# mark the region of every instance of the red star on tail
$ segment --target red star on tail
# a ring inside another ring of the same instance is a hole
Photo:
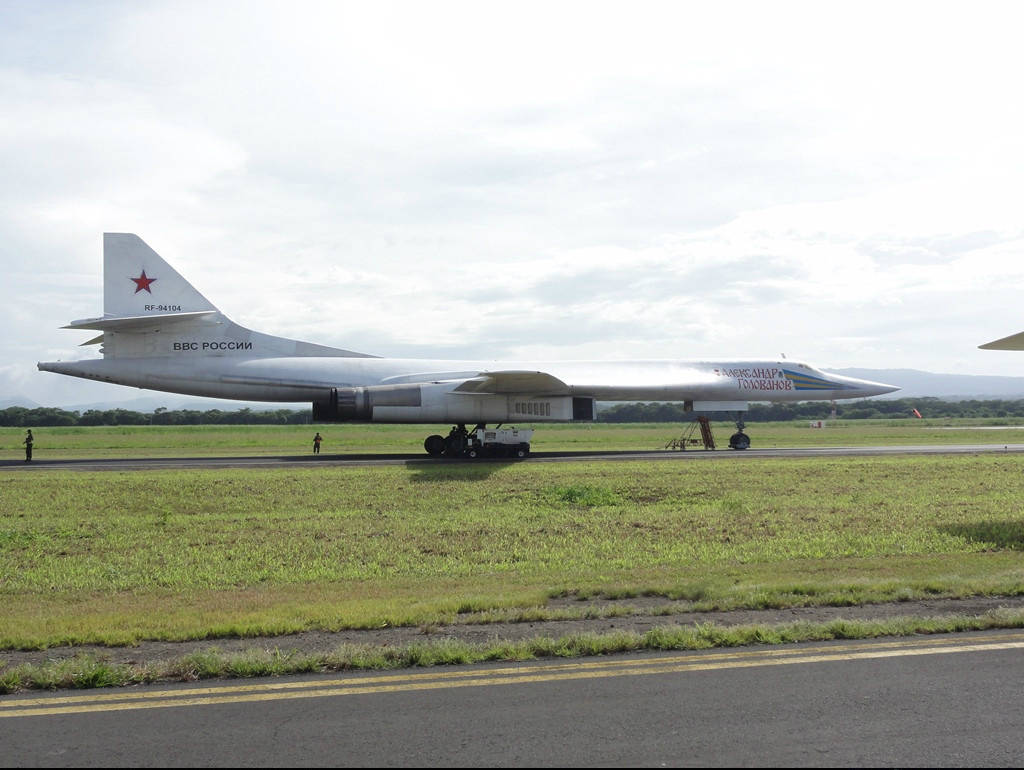
[[[150,284],[158,279],[147,277],[144,269],[143,269],[139,278],[131,278],[130,280],[134,281],[137,286],[135,292],[136,294],[143,289],[152,294],[150,287]]]

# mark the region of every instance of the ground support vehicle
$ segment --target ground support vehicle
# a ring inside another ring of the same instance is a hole
[[[424,444],[426,451],[434,456],[475,458],[486,457],[510,457],[523,458],[529,454],[533,430],[513,427],[498,427],[488,429],[485,425],[479,424],[471,431],[467,431],[464,425],[454,426],[447,437],[436,435],[428,437]]]

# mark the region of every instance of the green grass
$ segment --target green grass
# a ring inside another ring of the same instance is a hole
[[[599,462],[565,464],[469,463],[398,467],[84,473],[47,471],[0,474],[0,648],[36,648],[79,643],[128,644],[144,639],[198,639],[396,625],[437,625],[456,619],[480,622],[544,616],[552,596],[655,596],[689,600],[695,609],[850,604],[915,597],[1020,594],[1024,587],[1024,456],[1011,454],[831,459],[752,459],[743,463]]]
[[[323,453],[423,453],[423,439],[431,433],[448,433],[449,425],[386,425],[338,424],[293,426],[149,426],[34,428],[36,459],[57,459],[130,457],[274,455],[298,455],[311,453],[313,433],[318,430],[324,435]],[[1024,443],[1024,425],[1004,430],[982,430],[978,428],[1006,426],[1006,421],[994,419],[952,420],[829,420],[825,429],[811,429],[808,421],[747,424],[753,448],[764,448],[893,444]],[[687,429],[682,424],[534,424],[536,431],[533,444],[534,451],[659,450]],[[0,428],[0,460],[24,459],[24,428]],[[718,447],[725,447],[734,428],[730,421],[712,423]]]

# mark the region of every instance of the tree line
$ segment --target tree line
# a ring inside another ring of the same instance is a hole
[[[256,411],[246,408],[238,410],[171,410],[159,408],[150,413],[123,409],[72,411],[51,407],[30,408],[13,406],[0,410],[0,427],[110,426],[127,425],[207,425],[308,424],[312,422],[311,411],[283,409]],[[836,417],[843,419],[916,419],[915,409],[924,418],[1024,418],[1024,400],[975,400],[947,401],[932,397],[836,403]],[[694,413],[685,411],[681,402],[634,403],[609,405],[598,412],[596,421],[610,423],[641,422],[686,422],[694,419]],[[768,403],[751,403],[743,419],[753,422],[830,419],[832,407],[829,402]]]
[[[1024,418],[1024,399],[1010,400],[1006,399],[947,401],[934,397],[838,402],[834,405],[836,419],[916,419],[918,415],[929,418]],[[693,419],[693,413],[684,412],[683,404],[677,402],[629,403],[617,404],[601,411],[598,415],[598,422],[681,422]],[[795,403],[751,403],[743,419],[750,422],[763,422],[801,420],[823,420],[831,418],[833,406],[828,402],[799,402]]]
[[[142,412],[123,409],[72,411],[51,407],[28,408],[22,407],[9,407],[0,411],[0,427],[108,426],[131,425],[195,425],[218,424],[222,425],[279,424],[307,424],[311,422],[311,411],[282,409],[266,411],[254,411],[248,408],[237,410],[212,409],[203,411],[190,409],[172,410],[158,408],[151,412]]]

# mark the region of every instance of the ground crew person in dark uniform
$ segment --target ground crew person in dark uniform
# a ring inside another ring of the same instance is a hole
[[[313,440],[313,454],[319,454],[320,450],[320,445],[322,441],[321,435],[317,432]]]
[[[28,428],[26,437],[23,442],[25,446],[25,450],[26,454],[25,462],[28,462],[32,460],[32,456],[33,442],[34,441],[32,433]]]

